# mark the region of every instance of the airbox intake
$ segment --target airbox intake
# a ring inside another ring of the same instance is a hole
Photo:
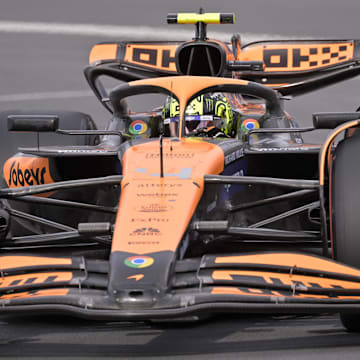
[[[196,40],[182,44],[177,50],[176,55],[176,61],[177,71],[181,74],[185,75],[206,76],[221,76],[225,70],[226,60],[226,54],[224,49],[217,43],[209,41]]]

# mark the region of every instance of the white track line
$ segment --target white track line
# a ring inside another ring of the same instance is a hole
[[[110,38],[118,40],[186,40],[191,39],[194,35],[194,29],[190,26],[186,31],[183,27],[175,26],[160,27],[140,26],[128,26],[106,25],[94,24],[60,23],[30,22],[16,21],[0,21],[0,33],[44,34],[47,35],[63,35],[99,37]],[[60,91],[29,93],[12,94],[0,95],[0,102],[25,101],[49,99],[60,99],[75,98],[93,96],[91,91],[80,91]],[[279,39],[288,38],[280,35],[268,34],[241,33],[243,43],[265,39]],[[208,33],[209,37],[215,38],[224,41],[230,41],[232,33],[218,32],[209,29]]]
[[[99,36],[107,38],[114,38],[130,40],[190,40],[194,35],[194,29],[191,25],[187,30],[181,26],[171,25],[164,27],[136,26],[124,26],[110,25],[90,24],[68,23],[23,22],[21,21],[0,21],[0,32],[5,33],[45,34],[69,35],[86,36]],[[242,33],[243,42],[247,42],[264,39],[269,39],[290,38],[279,35],[269,34],[264,34]],[[217,31],[212,31],[213,27],[208,30],[209,37],[215,38],[224,41],[230,41],[232,33],[221,32]]]
[[[72,91],[50,91],[46,92],[26,93],[0,95],[0,102],[25,101],[49,99],[65,99],[72,98],[87,97],[94,96],[94,93],[90,90],[76,90]]]

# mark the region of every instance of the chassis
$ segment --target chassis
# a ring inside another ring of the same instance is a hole
[[[360,149],[358,131],[360,112],[314,114],[314,128],[298,128],[284,111],[281,99],[274,87],[283,94],[299,94],[357,74],[356,55],[315,74],[266,73],[272,80],[268,86],[256,83],[264,70],[255,55],[250,61],[238,60],[215,62],[213,48],[223,52],[204,37],[206,17],[195,19],[197,38],[177,50],[176,58],[179,75],[171,76],[162,70],[121,62],[118,58],[98,60],[85,70],[85,74],[96,95],[113,114],[106,130],[95,130],[90,118],[76,130],[64,130],[63,114],[18,113],[4,114],[10,131],[52,132],[83,138],[81,145],[27,147],[6,161],[3,168],[4,184],[1,190],[0,313],[39,311],[53,311],[100,319],[140,320],[185,318],[218,312],[297,313],[340,312],[345,326],[356,331],[360,328],[360,272],[357,215],[360,199],[355,189],[359,176],[354,156]],[[239,93],[247,97],[264,99],[265,108],[259,112],[251,103],[236,110],[235,138],[215,138],[200,132],[190,137],[184,132],[186,106],[194,97],[207,92]],[[129,96],[156,92],[174,96],[179,101],[180,117],[177,137],[166,136],[159,109],[139,115],[129,112],[124,100]],[[201,68],[199,64],[184,66],[186,55],[200,50],[208,55],[208,76],[193,76]],[[322,145],[304,144],[300,134],[322,128],[334,129]],[[118,85],[108,93],[98,80],[103,75],[130,82]],[[248,118],[260,120],[262,128],[243,132],[239,130],[242,122]],[[146,134],[135,136],[128,130],[139,118],[146,127]],[[243,80],[226,78],[227,71],[241,72]],[[273,86],[281,76],[287,79],[286,85]],[[344,135],[339,144],[333,145],[338,135]],[[309,45],[324,47],[324,41]],[[234,38],[234,50],[240,45]],[[281,44],[292,50],[293,45]]]

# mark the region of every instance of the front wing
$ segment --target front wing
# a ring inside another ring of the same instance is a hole
[[[132,276],[134,286],[121,292],[113,292],[108,288],[110,263],[106,261],[88,260],[83,257],[49,257],[22,255],[7,255],[0,257],[1,270],[0,289],[0,314],[36,311],[51,311],[64,312],[74,315],[97,319],[146,320],[160,318],[171,319],[220,312],[261,313],[304,313],[360,311],[360,270],[314,255],[286,252],[265,252],[261,253],[222,255],[208,255],[198,258],[177,261],[167,289],[156,289],[146,282],[146,269],[139,269],[139,274]]]

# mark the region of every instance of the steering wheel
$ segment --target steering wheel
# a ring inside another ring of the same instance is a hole
[[[222,130],[214,126],[210,126],[206,127],[203,127],[196,129],[192,131],[187,134],[188,137],[201,137],[216,138],[221,137],[228,138],[231,136],[226,135]]]

